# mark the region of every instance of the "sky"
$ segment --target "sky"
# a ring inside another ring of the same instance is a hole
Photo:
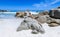
[[[9,10],[24,10],[28,9],[33,10],[47,10],[58,7],[59,5],[60,7],[60,0],[0,0],[0,9]]]

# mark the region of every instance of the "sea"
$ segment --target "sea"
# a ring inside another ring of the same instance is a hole
[[[0,12],[0,19],[6,19],[15,18],[16,11],[17,12],[19,11],[16,10],[12,10],[8,12]],[[34,14],[38,14],[39,12],[43,12],[43,10],[30,10],[30,13]],[[23,9],[22,11],[24,11]]]

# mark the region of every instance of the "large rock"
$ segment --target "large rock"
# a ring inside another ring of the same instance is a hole
[[[41,24],[39,24],[39,22],[34,19],[30,18],[31,17],[26,17],[18,28],[17,31],[25,30],[32,29],[32,32],[34,32],[34,30],[38,32],[44,33],[45,32]]]
[[[26,14],[27,13],[21,12],[17,12],[15,16],[18,17],[24,17]]]
[[[46,10],[45,12],[40,13],[36,15],[33,15],[34,19],[35,19],[39,22],[42,23],[46,23],[47,21],[47,17],[49,17],[48,13],[49,14]]]
[[[44,15],[49,15],[49,12],[47,11],[42,11],[44,12],[40,12],[39,15],[43,16]]]
[[[36,20],[41,23],[46,23],[47,21],[47,17],[49,17],[49,15],[45,15],[43,16],[39,16]]]
[[[49,17],[47,21],[48,25],[51,27],[59,26],[60,24],[60,19],[51,18]]]
[[[59,24],[55,23],[50,23],[48,26],[52,27],[59,26]]]

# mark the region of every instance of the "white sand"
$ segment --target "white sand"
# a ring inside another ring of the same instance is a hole
[[[20,24],[20,22],[24,19],[21,19],[17,18],[19,19],[16,18],[14,19],[0,19],[0,37],[60,37],[60,26],[56,27],[50,27],[45,23],[46,24],[42,24],[45,30],[45,34],[39,34],[41,33],[37,34],[31,34],[31,30],[25,30],[17,32],[16,30]]]

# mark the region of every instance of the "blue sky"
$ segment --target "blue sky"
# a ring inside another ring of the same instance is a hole
[[[59,5],[60,7],[60,0],[0,0],[0,9],[4,9],[13,10],[23,10],[27,9],[34,10],[47,10],[58,7]]]

